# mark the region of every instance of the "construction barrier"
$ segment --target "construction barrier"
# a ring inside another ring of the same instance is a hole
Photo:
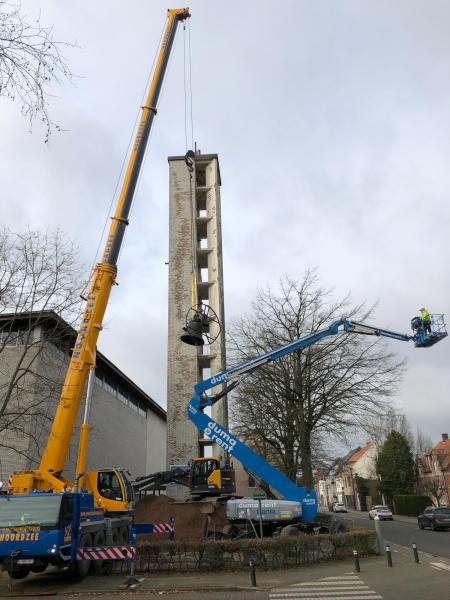
[[[136,558],[136,548],[131,546],[113,546],[109,547],[85,547],[77,549],[77,560],[122,560],[126,559],[133,560]]]
[[[135,523],[135,530],[137,534],[152,534],[156,533],[160,534],[169,533],[169,539],[174,539],[175,533],[175,518],[171,516],[168,523]]]

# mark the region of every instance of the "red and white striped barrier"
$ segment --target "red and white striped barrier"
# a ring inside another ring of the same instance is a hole
[[[111,560],[135,559],[136,555],[136,548],[129,546],[113,546],[109,547],[89,547],[79,548],[77,551],[77,560],[90,560],[113,559]]]
[[[174,525],[170,523],[154,523],[153,526],[154,533],[169,533],[174,531]]]

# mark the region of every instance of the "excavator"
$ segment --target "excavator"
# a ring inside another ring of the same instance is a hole
[[[168,471],[157,472],[152,474],[136,478],[132,483],[134,494],[166,490],[171,483],[183,486],[189,491],[189,499],[196,501],[214,497],[221,500],[235,496],[236,492],[235,481],[235,473],[231,464],[222,464],[218,458],[212,456],[192,459],[188,465],[176,467]]]
[[[85,471],[89,433],[88,406],[81,428],[75,482],[70,481],[64,474],[65,463],[79,408],[89,375],[94,372],[96,348],[111,290],[116,283],[117,263],[125,232],[138,179],[157,108],[158,101],[178,26],[191,16],[188,8],[168,9],[167,19],[150,85],[142,110],[117,203],[100,262],[94,267],[87,285],[86,303],[64,382],[59,402],[45,449],[38,468],[14,473],[10,482],[10,492],[0,504],[0,563],[15,578],[25,577],[30,571],[41,572],[49,564],[60,566],[72,564],[79,575],[86,575],[90,565],[82,548],[107,545],[125,548],[132,542],[134,534],[132,517],[133,499],[132,487],[125,471],[115,467],[93,471]],[[130,547],[122,557],[130,558]],[[87,400],[90,396],[91,380],[88,386]]]

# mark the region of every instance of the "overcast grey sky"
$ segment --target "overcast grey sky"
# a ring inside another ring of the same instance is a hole
[[[259,285],[276,285],[282,273],[299,279],[307,268],[316,267],[324,285],[335,288],[338,295],[351,291],[355,303],[378,301],[376,324],[408,332],[411,317],[423,303],[430,311],[450,313],[448,258],[450,223],[449,193],[450,187],[450,4],[445,1],[356,1],[222,2],[195,0],[190,3],[195,138],[202,151],[220,154],[226,313],[229,319],[247,311]],[[66,131],[54,134],[48,147],[38,126],[31,136],[16,104],[0,99],[0,161],[3,225],[17,231],[25,226],[61,228],[80,246],[80,258],[91,265],[169,6],[158,0],[77,0],[22,0],[23,10],[32,18],[40,11],[43,24],[53,24],[57,37],[81,45],[65,52],[73,71],[80,76],[73,83],[53,88],[52,116]],[[101,351],[165,407],[168,225],[168,155],[184,153],[183,33],[180,29],[119,265],[119,288],[114,288],[99,346]],[[448,339],[428,350],[417,350],[412,345],[393,342],[391,347],[410,365],[396,402],[413,423],[435,439],[449,429],[450,343]]]

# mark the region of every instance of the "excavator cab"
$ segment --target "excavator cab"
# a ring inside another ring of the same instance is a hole
[[[86,491],[93,492],[96,506],[102,507],[108,513],[124,512],[132,510],[133,498],[132,486],[127,474],[124,470],[116,468],[114,468],[86,472],[84,479]]]
[[[432,314],[431,316],[430,331],[427,331],[423,324],[422,319],[418,316],[413,317],[411,321],[411,327],[414,333],[414,339],[415,347],[429,347],[440,341],[448,335],[447,332],[443,314]]]
[[[219,459],[212,457],[206,457],[193,459],[191,464],[189,480],[189,485],[192,495],[197,496],[217,496],[223,494],[232,496],[235,492],[235,476],[234,469],[229,465],[221,466]]]

